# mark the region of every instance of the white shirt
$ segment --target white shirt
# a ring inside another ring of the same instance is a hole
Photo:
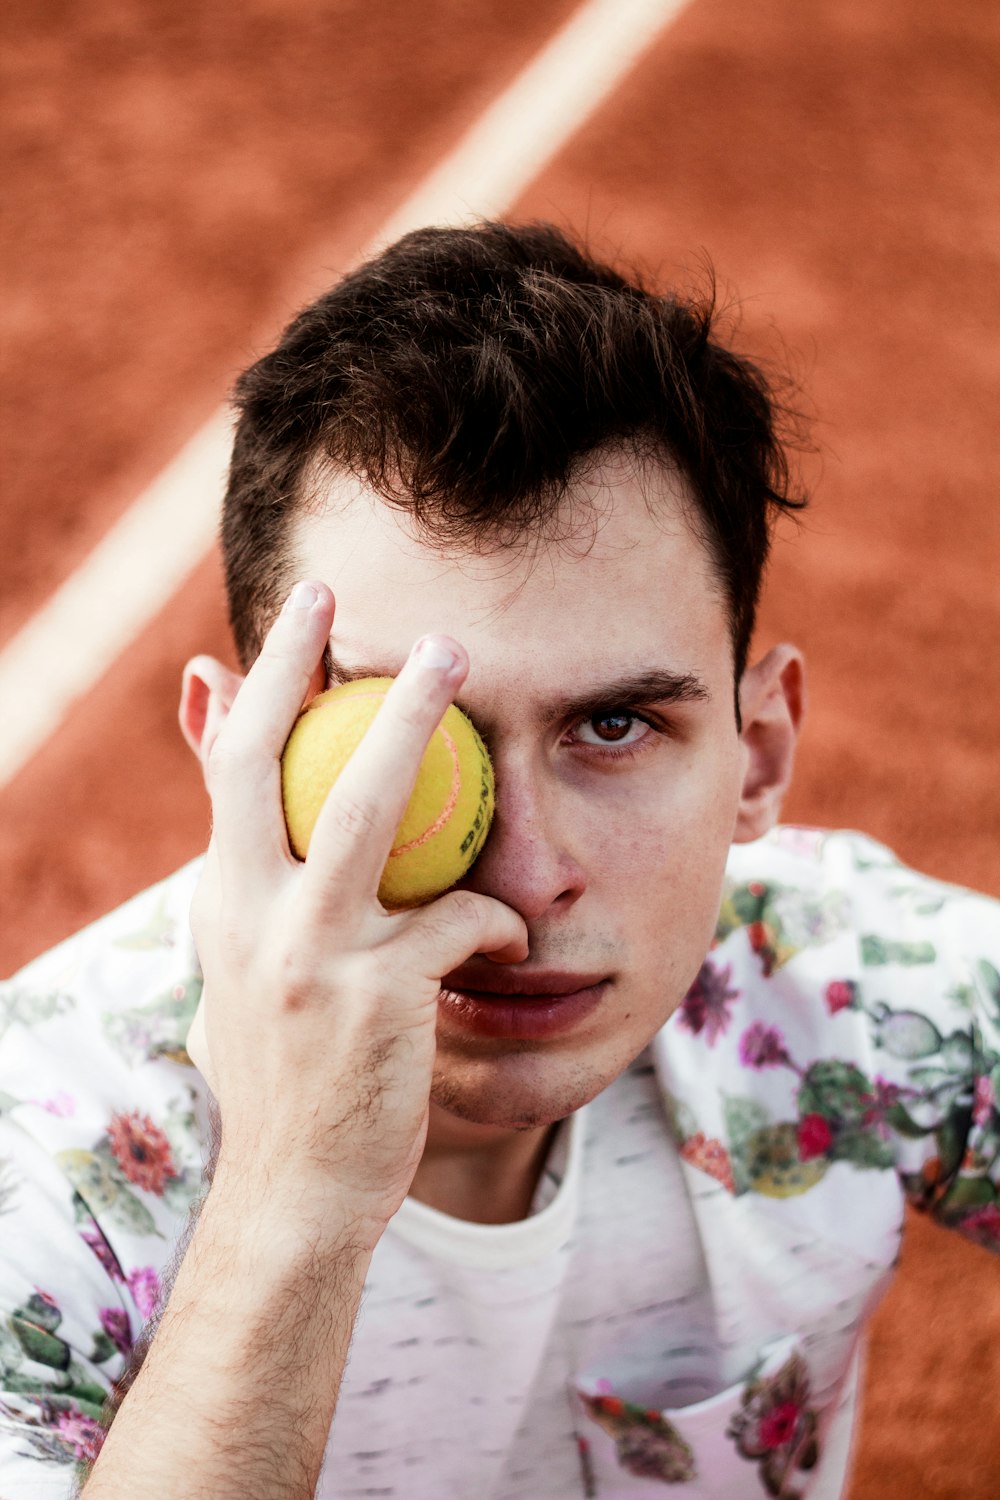
[[[376,1495],[411,1500],[474,1495],[484,1500],[576,1500],[584,1493],[579,1442],[590,1424],[575,1397],[575,1379],[592,1365],[595,1380],[607,1374],[642,1405],[674,1406],[711,1395],[719,1384],[706,1269],[647,1053],[611,1086],[561,1128],[530,1217],[514,1224],[484,1225],[459,1221],[408,1198],[375,1251],[318,1494],[325,1500]],[[595,1428],[590,1456],[602,1497],[648,1496],[649,1482],[623,1472]]]
[[[733,851],[717,941],[688,997],[638,1061],[559,1132],[529,1218],[511,1225],[468,1225],[407,1199],[375,1251],[317,1495],[323,1500],[396,1495],[411,1500],[546,1500],[651,1496],[667,1483],[678,1500],[758,1500],[778,1473],[785,1493],[834,1500],[845,1474],[859,1331],[886,1284],[898,1251],[903,1194],[982,1244],[1000,1250],[1000,1107],[1000,906],[902,869],[888,851],[859,836],[788,829]],[[187,916],[200,865],[196,862],[51,951],[0,988],[0,1496],[63,1500],[99,1444],[101,1403],[158,1296],[162,1275],[200,1185],[207,1136],[204,1087],[182,1048],[201,987]]]

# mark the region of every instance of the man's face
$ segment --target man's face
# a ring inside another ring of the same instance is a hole
[[[295,576],[323,578],[335,592],[337,607],[331,642],[333,657],[351,675],[396,675],[420,634],[452,635],[467,649],[472,667],[458,699],[490,747],[496,774],[496,816],[484,850],[462,885],[508,903],[527,923],[531,951],[523,969],[600,976],[606,980],[596,1009],[543,1037],[487,1036],[458,1023],[449,1007],[441,1005],[433,1102],[455,1117],[496,1126],[530,1128],[561,1119],[591,1099],[625,1069],[678,1005],[705,957],[717,915],[725,861],[734,831],[744,760],[735,723],[732,656],[726,606],[704,544],[688,521],[679,478],[659,471],[641,478],[626,464],[611,463],[572,491],[561,517],[577,524],[574,540],[490,553],[444,550],[417,537],[411,521],[351,481],[335,482],[321,514],[304,515],[293,538]]]

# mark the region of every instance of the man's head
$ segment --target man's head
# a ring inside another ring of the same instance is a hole
[[[472,665],[458,700],[484,734],[497,770],[497,817],[482,854],[463,885],[505,901],[525,918],[531,942],[524,973],[607,980],[602,1003],[576,1026],[542,1040],[472,1035],[452,1008],[441,1006],[434,1099],[439,1113],[485,1126],[526,1128],[564,1117],[613,1080],[663,1024],[697,974],[712,936],[730,842],[761,836],[775,819],[790,772],[801,698],[801,660],[787,646],[744,668],[782,462],[761,377],[711,341],[708,314],[643,292],[583,258],[552,230],[490,227],[412,235],[300,316],[277,349],[239,382],[240,420],[223,533],[234,630],[245,665],[294,578],[323,578],[338,600],[329,651],[311,690],[346,676],[396,675],[419,634],[446,633],[464,645]],[[201,657],[187,669],[181,724],[203,760],[240,679]],[[499,966],[479,958],[455,982],[487,990]],[[743,722],[733,712],[734,670]]]
[[[746,662],[774,512],[796,506],[766,384],[759,371],[712,338],[712,305],[649,292],[584,254],[553,227],[486,224],[466,229],[427,229],[410,234],[347,277],[293,320],[276,349],[245,372],[235,387],[239,418],[221,533],[231,620],[242,665],[249,666],[293,576],[290,545],[293,518],[324,502],[326,474],[354,473],[391,505],[411,514],[429,540],[478,549],[521,545],[559,532],[561,501],[597,456],[614,448],[684,475],[692,520],[704,540],[728,608],[736,683]]]

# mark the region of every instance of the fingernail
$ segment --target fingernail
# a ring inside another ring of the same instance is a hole
[[[434,637],[429,636],[423,638],[417,643],[416,656],[420,666],[433,670],[446,671],[454,667],[458,658],[453,651],[441,641]]]
[[[306,610],[311,608],[316,602],[318,598],[318,593],[314,585],[308,582],[303,581],[296,584],[287,600],[287,608],[294,610]]]

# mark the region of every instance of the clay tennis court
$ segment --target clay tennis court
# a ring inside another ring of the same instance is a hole
[[[506,207],[512,217],[549,217],[658,280],[704,283],[710,260],[744,348],[791,371],[815,420],[801,472],[814,504],[804,523],[780,534],[761,621],[758,648],[791,638],[807,650],[812,702],[788,819],[868,830],[927,872],[1000,895],[998,399],[1000,395],[1000,23],[994,7],[972,0],[695,0],[677,11]],[[11,0],[5,9],[4,90],[3,500],[0,509],[0,675],[27,627],[221,401],[235,373],[266,345],[297,305],[348,264],[575,12],[575,0],[380,0],[245,0],[239,8],[213,0]],[[61,704],[58,727],[0,789],[2,974],[201,851],[207,839],[207,799],[174,720],[181,665],[196,650],[231,658],[216,560],[207,554],[78,701]],[[864,1413],[849,1500],[987,1500],[1000,1492],[1000,1267],[987,1253],[912,1218],[900,1273],[872,1326]],[[84,615],[47,648],[31,693],[0,705],[5,734],[38,701],[61,695],[60,664],[86,658],[89,623]],[[156,573],[156,555],[134,555],[134,576]],[[114,587],[93,608],[114,617]],[[203,505],[218,499],[210,474]]]

